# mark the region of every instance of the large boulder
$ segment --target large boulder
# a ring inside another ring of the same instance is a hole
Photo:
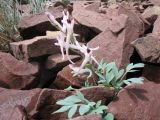
[[[139,38],[133,42],[132,43],[133,46],[136,50],[140,56],[142,60],[142,61],[152,63],[159,64],[160,62],[160,39],[157,37],[159,36],[149,35],[148,36],[140,38]]]
[[[29,16],[23,16],[19,23],[18,27],[20,31],[21,35],[24,39],[30,39],[34,37],[39,36],[45,35],[45,32],[48,30],[56,30],[56,28],[52,26],[50,22],[44,12],[36,14]],[[58,21],[61,17],[62,19],[62,14],[63,8],[62,6],[57,6],[59,7],[54,7],[49,10],[55,17]]]
[[[94,55],[95,55],[98,61],[100,61],[101,59],[105,59],[103,60],[108,63],[109,62],[115,61],[118,67],[123,67],[130,63],[130,58],[133,53],[133,49],[129,42],[131,42],[138,38],[143,32],[143,23],[139,17],[134,10],[135,9],[131,9],[130,6],[124,3],[123,4],[119,6],[119,14],[118,16],[113,18],[111,23],[110,24],[108,29],[98,35],[94,38],[88,43],[90,47],[94,47],[99,46],[100,48],[96,51],[94,51]]]
[[[19,61],[12,56],[12,55],[8,53],[4,53],[0,52],[0,84],[1,87],[9,88],[14,89],[27,89],[35,87],[38,83],[37,74],[38,76],[38,67],[39,66],[28,63],[22,62],[24,61]]]
[[[40,37],[36,37],[32,39],[18,42],[14,42],[10,43],[10,45],[11,51],[16,58],[20,60],[29,61],[32,59],[37,58],[42,56],[46,56],[48,55],[60,53],[60,50],[58,46],[55,46],[55,42],[57,42],[56,38],[45,36],[38,36]]]
[[[116,99],[108,105],[109,109],[110,112],[114,114],[115,118],[118,120],[143,120],[159,120],[160,116],[159,112],[160,106],[159,100],[160,94],[160,85],[150,82],[145,82],[144,84],[140,85],[136,85],[134,84],[126,87],[118,93],[117,99]]]

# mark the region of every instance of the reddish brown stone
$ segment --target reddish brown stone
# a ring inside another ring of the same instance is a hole
[[[160,26],[159,28],[160,24],[160,15],[155,22],[154,25],[154,27],[152,33],[155,35],[159,36],[160,34]]]
[[[142,34],[143,24],[139,17],[134,11],[134,9],[130,9],[128,5],[126,4],[122,4],[119,8],[119,16],[115,17],[113,21],[111,23],[110,30],[108,29],[98,35],[90,41],[88,45],[91,47],[95,47],[99,46],[99,49],[96,51],[94,51],[94,55],[95,55],[98,61],[102,60],[103,58],[106,63],[115,61],[118,67],[123,67],[130,63],[130,58],[133,52],[133,48],[131,47],[130,42],[134,41],[136,39]]]
[[[27,114],[24,107],[22,106],[17,106],[13,108],[6,111],[5,110],[5,114],[3,114],[0,116],[0,120],[12,120],[10,119],[15,120],[28,120]]]
[[[142,60],[142,61],[147,62],[159,64],[160,62],[160,38],[159,40],[158,36],[155,36],[151,35],[149,36],[143,37],[138,39],[133,42],[132,43],[133,46],[136,50],[140,56]]]
[[[160,116],[159,111],[160,105],[159,101],[160,93],[160,85],[150,82],[145,82],[144,84],[140,85],[136,85],[134,84],[126,87],[122,90],[119,93],[117,99],[112,102],[108,105],[109,109],[110,112],[114,114],[115,118],[118,120],[155,120],[159,120]]]
[[[27,89],[35,87],[36,84],[38,84],[38,80],[36,79],[38,72],[38,66],[30,64],[31,63],[26,63],[22,61],[19,61],[12,56],[12,55],[8,53],[4,53],[0,52],[0,84],[1,87],[16,89]]]
[[[55,87],[59,89],[65,89],[69,87],[70,86],[80,87],[84,85],[85,80],[84,79],[80,79],[80,77],[73,77],[73,74],[71,72],[72,70],[68,67],[70,66],[65,66],[67,67],[64,67],[62,71],[59,72],[55,80],[52,84],[50,88],[54,88]]]
[[[85,98],[86,98],[91,101],[98,102],[96,101],[102,100],[103,103],[110,102],[110,98],[112,98],[115,94],[115,90],[113,88],[109,88],[102,86],[92,86],[94,87],[81,88],[80,91],[84,94]]]
[[[158,0],[148,0],[155,5],[160,5],[160,1]]]
[[[39,36],[45,35],[45,32],[48,30],[56,30],[56,28],[52,26],[50,22],[44,12],[36,14],[30,16],[26,16],[22,17],[22,19],[20,21],[18,26],[20,30],[21,34],[21,36],[25,39],[30,39],[34,37]],[[59,7],[55,7],[49,10],[55,17],[56,19],[60,19],[62,16],[63,7],[61,6],[57,6]]]
[[[11,109],[14,109],[17,105],[24,106],[28,114],[30,114],[30,113],[34,108],[36,104],[38,97],[41,91],[41,89],[35,89],[26,91],[16,90],[12,90],[1,88],[0,89],[0,95],[4,97],[0,97],[0,116],[5,116],[6,112],[7,111],[11,111],[9,110],[14,111]]]
[[[58,69],[56,68],[60,69],[68,65],[69,64],[70,64],[69,60],[68,60],[66,55],[63,57],[66,59],[62,60],[62,55],[60,54],[55,54],[57,55],[53,55],[49,56],[46,62],[46,69]],[[70,55],[71,60],[74,62],[78,61],[79,59],[80,61],[80,56],[76,55]]]
[[[17,59],[26,61],[30,61],[31,59],[43,56],[54,54],[60,53],[59,47],[57,46],[55,46],[55,42],[56,42],[58,41],[54,38],[46,36],[38,36],[40,37],[36,37],[32,39],[18,42],[14,42],[10,43],[10,47],[13,54]]]
[[[158,66],[154,65],[146,64],[143,70],[143,76],[149,80],[150,80],[156,83],[160,83],[160,66],[156,65]]]

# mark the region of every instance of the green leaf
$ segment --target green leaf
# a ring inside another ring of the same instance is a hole
[[[128,85],[132,84],[133,83],[139,84],[143,84],[143,80],[145,79],[141,78],[131,78],[129,79],[123,81],[123,82]]]
[[[60,100],[56,102],[56,104],[61,105],[67,106],[75,104],[71,101],[70,102],[68,101]]]
[[[64,101],[76,103],[81,102],[81,101],[77,96],[73,95],[71,96],[70,96],[64,99]]]
[[[96,108],[97,108],[101,105],[102,101],[100,99],[96,104]]]
[[[104,118],[104,120],[114,120],[114,115],[112,113],[108,113]]]
[[[138,64],[134,64],[134,68],[143,68],[144,66],[144,64],[142,63],[136,63]]]
[[[83,94],[78,90],[76,92],[77,97],[82,100],[86,99],[85,98]]]
[[[122,77],[124,73],[124,69],[121,69],[118,73],[116,77],[117,81],[118,80]]]
[[[133,63],[130,63],[126,68],[126,72],[129,72],[133,67]]]
[[[97,103],[94,102],[89,102],[88,105],[92,107]]]
[[[70,108],[73,106],[64,106],[62,107],[53,113],[58,113],[65,112]]]
[[[114,76],[113,72],[108,72],[110,73],[106,73],[106,80],[108,84],[112,81],[115,76]]]
[[[107,72],[108,72],[112,69],[114,69],[112,68],[116,66],[115,62],[110,62],[112,63],[108,63],[106,66],[107,68]]]
[[[79,111],[80,115],[84,115],[86,113],[90,110],[90,106],[88,105],[81,105],[79,109]]]
[[[77,107],[79,106],[75,105],[69,110],[68,115],[68,117],[69,119],[73,117],[75,114],[77,110]]]
[[[99,76],[97,77],[101,77],[99,78],[105,80],[105,77],[100,73],[96,72],[96,74]]]

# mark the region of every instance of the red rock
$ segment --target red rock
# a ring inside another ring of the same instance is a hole
[[[138,38],[142,33],[143,23],[140,19],[138,15],[132,9],[130,10],[128,5],[124,4],[124,5],[122,4],[119,8],[119,16],[115,17],[111,23],[111,24],[110,28],[101,33],[94,38],[88,43],[89,47],[95,47],[99,46],[100,48],[96,51],[94,51],[94,54],[99,62],[102,58],[106,63],[115,61],[118,67],[123,67],[130,63],[130,58],[133,52],[133,48],[131,47],[130,42],[131,42]]]
[[[44,12],[36,14],[30,16],[26,16],[22,17],[19,23],[18,27],[20,30],[21,36],[25,39],[30,39],[34,37],[39,36],[45,35],[45,34],[47,30],[52,30],[50,31],[56,30],[56,28],[52,26],[50,22]],[[49,11],[54,15],[56,19],[60,19],[62,16],[63,7],[61,6],[57,6],[59,7],[55,7],[50,10]]]
[[[160,34],[160,27],[159,29],[160,23],[160,15],[155,22],[154,25],[154,27],[152,33],[155,35],[159,36]]]
[[[54,54],[60,53],[60,50],[58,46],[54,46],[56,45],[53,43],[57,42],[57,40],[53,38],[46,36],[38,36],[40,37],[36,37],[32,39],[18,42],[14,42],[10,43],[10,47],[13,54],[17,59],[26,61],[30,61],[31,59],[43,56]]]
[[[160,1],[158,0],[148,0],[155,5],[160,5]]]
[[[94,7],[94,10],[87,10],[88,5],[91,7],[91,5],[92,5],[96,4],[93,2],[90,4],[88,4],[89,2],[88,3],[85,1],[75,1],[73,4],[73,10],[72,14],[73,16],[78,22],[79,23],[83,25],[91,28],[98,33],[105,30],[108,26],[109,19],[108,18],[106,15],[98,13],[99,12],[94,12],[96,11]]]
[[[160,6],[151,6],[147,8],[146,8],[144,12],[142,13],[142,17],[148,21],[152,24],[154,23],[157,18],[160,14]]]
[[[93,86],[91,87],[81,88],[80,91],[84,94],[85,98],[86,98],[91,101],[98,102],[96,101],[102,100],[103,103],[110,102],[110,98],[112,98],[115,94],[115,90],[113,88],[109,88],[102,86]]]
[[[56,79],[55,80],[50,87],[51,88],[55,88],[55,87],[59,89],[65,89],[69,87],[70,86],[80,87],[84,85],[85,79],[78,77],[73,77],[73,73],[72,75],[71,70],[69,67],[70,66],[67,66],[63,68],[57,75]]]
[[[115,119],[120,120],[155,120],[159,120],[160,116],[159,111],[160,105],[159,101],[160,93],[160,85],[150,82],[145,82],[144,84],[140,85],[133,85],[125,87],[124,89],[119,92],[117,99],[112,102],[108,105],[109,109],[109,112],[113,113],[115,117]]]
[[[49,56],[46,62],[46,69],[61,69],[69,64],[70,64],[70,63],[67,58],[65,54],[65,57],[64,58],[66,59],[62,60],[62,55],[60,54],[55,54],[57,55],[53,55]],[[80,61],[80,56],[76,55],[70,55],[71,60],[74,62],[78,61],[79,59]]]
[[[102,120],[102,119],[101,115],[95,114],[90,114],[92,115],[87,115],[81,116],[71,119],[72,120],[94,120],[92,119],[97,120]]]
[[[156,65],[152,65],[146,64],[143,70],[143,76],[149,80],[150,80],[156,83],[160,83],[160,66]]]
[[[28,120],[27,114],[23,106],[17,106],[13,108],[6,111],[4,115],[3,113],[0,117],[0,120],[12,120],[10,119],[15,120]]]
[[[8,53],[4,53],[0,52],[0,82],[0,86],[3,87],[15,89],[27,89],[35,87],[36,84],[38,84],[38,81],[36,77],[37,77],[38,73],[38,66],[30,64],[31,63],[26,63],[22,61],[19,61],[12,56],[12,55]]]
[[[0,95],[4,97],[0,97],[0,116],[5,116],[6,112],[7,111],[11,111],[9,110],[13,111],[13,110],[17,105],[24,106],[26,110],[26,112],[30,115],[31,115],[30,113],[35,107],[38,97],[41,91],[41,89],[36,89],[25,91],[17,90],[13,90],[12,88],[12,90],[1,88],[0,89]],[[17,112],[16,112],[17,114],[19,113]]]
[[[133,46],[136,50],[140,56],[142,60],[142,61],[147,62],[159,64],[160,62],[160,38],[159,40],[158,36],[155,36],[151,35],[149,36],[143,37],[138,39],[133,42],[132,43]]]

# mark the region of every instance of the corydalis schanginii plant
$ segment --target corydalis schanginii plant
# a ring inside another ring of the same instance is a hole
[[[80,115],[97,114],[101,114],[103,118],[103,120],[114,120],[114,116],[110,113],[107,112],[108,107],[104,105],[103,106],[101,100],[97,102],[91,102],[85,98],[83,94],[79,91],[77,89],[76,94],[76,95],[69,96],[64,99],[62,99],[56,102],[57,104],[62,106],[61,108],[54,112],[55,113],[60,113],[64,112],[69,111],[68,113],[68,117],[69,119],[73,117],[77,112],[77,110]]]
[[[55,43],[55,45],[60,46],[60,48],[62,55],[62,59],[64,59],[64,50],[65,48],[67,59],[72,63],[68,66],[72,69],[73,76],[77,76],[85,73],[89,73],[88,78],[92,76],[92,70],[84,66],[88,63],[92,64],[92,60],[93,61],[98,64],[98,63],[93,55],[93,51],[98,49],[100,47],[94,48],[89,48],[89,47],[84,45],[80,45],[78,41],[77,41],[73,31],[74,25],[74,19],[70,19],[70,16],[68,11],[66,10],[64,10],[63,13],[62,25],[59,23],[57,21],[53,15],[47,11],[46,14],[50,21],[57,29],[61,31],[60,35],[57,38],[58,43]],[[69,54],[69,49],[72,49],[80,51],[84,56],[84,59],[82,63],[79,67],[75,67],[74,65],[75,63],[70,59]]]

